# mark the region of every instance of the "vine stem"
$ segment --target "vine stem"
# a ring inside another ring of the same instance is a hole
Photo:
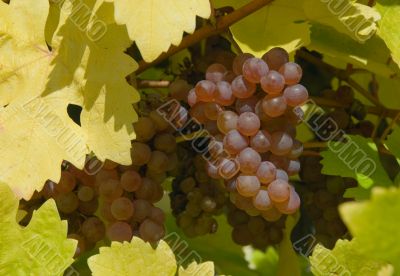
[[[170,81],[166,80],[146,80],[138,79],[137,82],[137,88],[141,89],[148,88],[168,88],[170,84]]]
[[[227,28],[249,15],[253,13],[274,1],[272,0],[254,0],[230,13],[217,19],[215,25],[206,25],[202,27],[197,30],[192,34],[184,37],[181,42],[178,46],[171,46],[167,52],[162,54],[152,62],[148,63],[144,61],[139,62],[139,68],[136,72],[136,74],[139,74],[150,67],[164,60],[174,54],[195,44],[208,37],[222,33]]]

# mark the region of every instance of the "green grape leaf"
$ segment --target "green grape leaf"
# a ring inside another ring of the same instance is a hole
[[[387,46],[392,52],[392,57],[395,62],[400,66],[400,47],[399,49],[400,41],[400,30],[395,26],[399,26],[400,22],[400,6],[398,0],[378,0],[375,7],[381,14],[382,18],[378,24],[379,25],[378,34],[385,42]]]
[[[391,153],[392,154],[399,160],[400,158],[400,142],[399,144],[400,138],[400,128],[399,126],[395,126],[392,133],[389,135],[388,135],[385,145]]]
[[[343,196],[345,198],[351,198],[357,201],[369,199],[370,198],[371,190],[372,189],[366,189],[360,186],[352,188],[347,188]]]
[[[110,247],[101,247],[99,254],[93,256],[88,259],[88,265],[94,276],[106,276],[143,275],[160,275],[171,276],[175,275],[177,267],[174,254],[168,245],[168,244],[161,240],[155,249],[148,243],[137,237],[133,237],[132,241],[123,243],[113,242]]]
[[[89,0],[83,2],[59,1],[50,3],[46,0],[38,0],[33,3],[26,0],[14,0],[10,4],[0,3],[0,103],[7,106],[0,110],[0,146],[3,156],[0,166],[0,180],[9,184],[19,198],[29,199],[35,190],[40,190],[48,178],[56,182],[60,179],[60,165],[63,160],[67,160],[80,169],[84,166],[86,154],[92,151],[103,161],[109,159],[124,164],[130,164],[130,139],[135,138],[132,123],[138,118],[131,104],[139,100],[139,93],[126,82],[125,77],[137,68],[137,63],[124,53],[130,42],[125,29],[113,21],[113,5],[109,3],[101,5],[97,1]],[[68,104],[82,105],[81,127],[74,123],[68,116],[67,110]],[[50,40],[51,51],[47,46],[46,40]],[[37,18],[33,29],[31,19]],[[101,26],[109,31],[102,34]],[[89,11],[89,17],[80,17],[88,14],[80,14]],[[47,16],[50,27],[45,27]],[[45,144],[47,152],[42,151]]]
[[[395,271],[400,271],[400,232],[398,231],[400,223],[396,218],[400,212],[400,189],[392,187],[387,189],[381,187],[377,187],[372,190],[371,200],[363,202],[351,202],[342,204],[338,209],[344,222],[347,226],[353,237],[357,238],[357,251],[361,254],[377,260],[384,261],[394,266]]]
[[[288,52],[292,52],[301,47],[310,43],[310,37],[309,24],[302,9],[303,1],[281,0],[276,0],[249,16],[241,20],[230,27],[234,39],[243,52],[251,53],[258,57],[262,56],[265,52],[274,47],[279,46],[285,48]],[[213,2],[215,7],[230,6],[238,8],[250,2],[249,0],[240,0],[236,1],[228,0],[214,0]]]
[[[126,24],[130,39],[136,43],[145,61],[149,62],[157,58],[163,52],[167,51],[171,45],[179,45],[182,39],[183,32],[193,33],[196,26],[196,15],[206,19],[210,16],[211,12],[210,4],[208,0],[189,0],[185,1],[163,0],[148,1],[132,0],[105,0],[109,2],[114,2],[115,8],[115,19],[118,24]]]
[[[385,266],[384,262],[377,261],[371,258],[367,255],[359,254],[358,249],[359,244],[354,238],[352,241],[344,240],[338,240],[334,248],[330,250],[319,244],[314,248],[312,256],[310,258],[312,274],[316,276],[335,275],[371,276],[378,275],[378,272]]]
[[[372,8],[349,0],[341,1],[336,0],[330,1],[326,1],[304,0],[304,10],[307,17],[310,21],[315,22],[332,27],[339,32],[345,34],[355,40],[362,42],[366,41],[374,35],[377,29],[376,23],[380,18],[380,14]]]
[[[265,276],[276,276],[278,268],[279,256],[275,248],[269,246],[264,253],[258,249],[254,249],[249,246],[248,247],[244,247],[245,257],[249,264],[249,267],[254,270]]]
[[[393,63],[387,63],[390,58],[390,51],[386,46],[383,40],[376,36],[374,36],[363,44],[361,44],[344,34],[343,34],[336,31],[331,27],[315,23],[311,25],[311,43],[306,47],[312,50],[316,50],[333,59],[347,63],[350,63],[357,67],[363,68],[377,74],[388,78],[394,75],[398,74],[398,66]]]
[[[18,200],[8,186],[4,184],[0,184],[0,271],[0,275],[63,275],[64,270],[73,262],[73,256],[75,252],[76,245],[76,241],[71,239],[67,239],[67,222],[60,219],[54,200],[49,200],[42,205],[37,211],[34,211],[32,218],[28,226],[22,227],[17,223],[16,219],[18,208]]]
[[[322,158],[321,163],[323,166],[322,173],[329,175],[335,175],[345,177],[351,177],[357,180],[360,186],[367,189],[373,185],[386,186],[393,184],[380,162],[377,148],[371,139],[353,135],[345,135],[347,141],[342,143],[343,139],[339,141],[332,141],[328,142],[328,148],[321,153]]]
[[[215,276],[214,263],[210,261],[198,264],[194,261],[185,269],[183,267],[179,267],[179,269],[178,276],[190,276],[194,275],[203,276]]]

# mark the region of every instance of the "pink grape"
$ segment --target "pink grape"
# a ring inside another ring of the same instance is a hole
[[[301,67],[297,64],[293,62],[286,62],[279,70],[279,71],[283,76],[287,85],[293,85],[299,83],[300,80],[302,76],[302,71]]]
[[[252,199],[254,207],[259,210],[264,211],[272,208],[273,206],[271,201],[269,197],[267,189],[263,187],[261,187],[257,194]]]
[[[273,70],[278,71],[281,67],[283,65],[289,61],[289,56],[286,50],[282,48],[278,47],[274,47],[276,48],[273,48],[263,55],[262,59],[266,62],[271,70]]]
[[[210,120],[217,120],[219,113],[223,111],[223,110],[219,104],[212,102],[210,102],[205,104],[204,112],[206,117]]]
[[[227,110],[220,113],[219,114],[217,120],[217,124],[219,131],[223,133],[224,134],[228,133],[228,132],[237,128],[237,122],[239,117],[236,113],[232,111]]]
[[[287,181],[285,181],[281,179],[277,179],[273,181],[268,185],[268,193],[270,197],[273,202],[283,202],[289,199],[290,193],[290,186]]]
[[[235,57],[235,58],[233,61],[233,66],[232,64],[233,72],[237,75],[241,75],[242,73],[243,65],[247,59],[254,57],[252,54],[246,53],[242,53]]]
[[[261,156],[253,149],[249,147],[244,149],[240,152],[238,156],[238,160],[240,167],[241,172],[248,174],[250,174],[255,173],[260,165],[261,161]]]
[[[242,135],[241,133],[234,129],[228,132],[224,138],[223,142],[224,146],[224,148],[228,153],[232,154],[236,154],[248,146],[249,142],[247,137]]]
[[[267,75],[267,74],[269,70],[267,63],[263,60],[259,58],[249,58],[244,62],[242,72],[243,70],[243,75],[245,79],[253,83],[259,83],[262,77]]]
[[[126,220],[133,216],[134,211],[134,207],[132,201],[125,197],[121,197],[121,198],[116,199],[112,202],[111,207],[111,212],[114,218],[118,220]]]
[[[212,82],[216,83],[223,80],[225,73],[226,75],[227,70],[224,65],[218,63],[214,63],[207,68],[206,73],[206,80],[212,81]]]
[[[287,173],[285,173],[287,172],[281,169],[277,169],[276,172],[276,179],[280,179],[285,181],[289,181],[289,177]]]
[[[190,113],[191,117],[195,118],[199,123],[203,123],[207,121],[207,118],[205,112],[205,107],[206,103],[200,102],[196,104],[190,109]]]
[[[201,101],[205,102],[209,102],[213,101],[214,97],[214,93],[216,89],[216,85],[212,82],[208,80],[202,80],[198,82],[195,87],[195,92],[198,100]]]
[[[131,226],[129,224],[125,222],[117,221],[110,225],[107,230],[107,237],[112,241],[119,241],[117,242],[130,241],[132,238],[133,234]]]
[[[253,97],[242,99],[240,99],[236,100],[235,107],[236,112],[239,114],[241,114],[245,112],[255,112],[255,107],[258,101],[258,98],[254,96],[251,96]]]
[[[268,116],[273,118],[276,117],[283,115],[286,111],[287,105],[285,98],[282,96],[275,96],[277,97],[270,96],[266,96],[262,101],[261,106],[262,104],[262,109],[265,113]]]
[[[290,160],[288,165],[286,169],[287,172],[289,176],[292,176],[298,174],[300,170],[300,162],[297,160]]]
[[[219,179],[220,177],[218,170],[218,167],[210,162],[207,162],[206,165],[206,171],[208,175],[209,176],[214,179]]]
[[[294,107],[299,106],[303,104],[307,101],[308,97],[308,92],[306,88],[302,85],[300,84],[296,84],[285,88],[283,95],[285,97],[286,103],[290,106]]]
[[[245,112],[241,114],[240,115],[237,122],[237,128],[243,135],[248,136],[252,136],[256,134],[259,130],[260,126],[260,121],[258,117],[255,113],[251,112]]]
[[[194,106],[198,101],[198,99],[194,88],[189,91],[187,101],[190,107]]]
[[[267,93],[271,95],[275,95],[281,93],[285,85],[285,80],[283,76],[278,72],[273,70],[270,70],[267,75],[261,78],[261,81],[260,81],[262,89]]]
[[[290,196],[288,200],[281,203],[275,203],[276,208],[281,212],[288,215],[294,213],[299,209],[301,201],[299,196],[295,190],[293,186],[290,186]]]
[[[231,86],[234,96],[240,99],[247,98],[254,94],[256,90],[256,84],[252,83],[248,81],[241,75],[238,75],[232,82]]]
[[[255,196],[258,192],[260,188],[260,183],[256,176],[252,175],[240,175],[237,179],[236,185],[239,194],[245,197],[251,197]]]
[[[239,165],[238,161],[230,159],[225,158],[221,160],[221,161],[218,165],[218,171],[220,176],[225,179],[230,179],[236,175],[239,171]]]
[[[235,100],[235,97],[232,90],[230,83],[229,83],[225,81],[221,81],[217,83],[217,85],[215,93],[215,101],[219,104],[223,106],[228,106],[233,104]]]
[[[294,139],[292,148],[288,156],[289,158],[294,159],[300,157],[303,151],[303,146],[302,142],[298,141],[299,140],[295,140]]]
[[[268,152],[271,146],[271,136],[267,131],[263,130],[259,130],[254,136],[250,138],[250,146],[255,150],[260,153],[264,153]]]
[[[279,132],[275,132],[270,136],[272,137],[271,146],[271,152],[276,155],[280,155],[279,156],[288,154],[291,150],[293,145],[293,140],[291,136],[287,133],[278,131]]]
[[[268,161],[262,161],[260,165],[257,170],[256,175],[261,183],[264,184],[268,184],[274,180],[275,180],[276,176],[276,168],[274,164]]]

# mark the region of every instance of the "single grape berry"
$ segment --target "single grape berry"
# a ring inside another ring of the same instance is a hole
[[[259,83],[262,77],[267,75],[267,74],[269,70],[267,63],[263,60],[259,58],[249,58],[244,62],[242,72],[244,78],[250,82],[255,83]]]
[[[237,122],[237,128],[239,132],[246,136],[252,136],[256,134],[259,130],[260,126],[260,121],[258,117],[255,113],[251,112],[245,112],[241,114],[240,115]]]

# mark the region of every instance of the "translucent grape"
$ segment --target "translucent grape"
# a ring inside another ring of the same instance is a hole
[[[215,89],[216,91],[216,86],[212,81],[206,80],[202,80],[198,82],[195,87],[195,92],[197,97],[199,101],[208,102],[209,102],[213,101],[214,97]]]
[[[226,81],[221,81],[217,83],[216,91],[215,92],[215,101],[219,104],[223,106],[228,106],[233,104],[235,100],[235,97],[232,90],[231,85],[231,84]]]
[[[261,156],[253,149],[249,147],[247,147],[240,152],[238,156],[238,160],[240,167],[240,171],[246,174],[251,174],[256,173],[257,170],[261,163]]]
[[[94,192],[93,188],[86,186],[80,186],[79,191],[78,189],[78,194],[77,194],[80,201],[86,202],[92,200],[94,196]]]
[[[283,76],[287,85],[293,85],[299,83],[300,80],[302,76],[302,71],[301,67],[297,64],[293,62],[286,62],[279,70],[279,71]]]
[[[260,165],[257,170],[256,175],[261,183],[264,184],[268,184],[274,180],[275,180],[276,176],[276,168],[274,164],[268,161],[262,161]]]
[[[142,184],[139,189],[135,192],[136,197],[140,199],[150,200],[155,192],[157,188],[156,189],[157,184],[151,179],[147,177],[143,177],[145,178],[142,178]]]
[[[264,211],[272,208],[272,203],[269,197],[268,192],[265,187],[261,187],[257,194],[252,198],[254,207],[258,209],[259,210]]]
[[[151,157],[148,163],[147,164],[148,168],[155,172],[159,173],[164,172],[167,170],[168,166],[168,156],[163,152],[155,150],[151,153]]]
[[[206,171],[208,175],[209,176],[214,179],[219,179],[220,177],[218,170],[218,167],[214,164],[210,162],[207,162],[206,165]]]
[[[276,208],[282,213],[285,214],[292,214],[296,212],[299,209],[300,205],[300,197],[292,186],[290,186],[290,196],[288,200],[280,203],[275,203]]]
[[[252,83],[248,81],[241,75],[239,75],[233,80],[231,85],[232,91],[234,96],[240,99],[247,98],[251,96],[255,93],[256,89],[256,84]]]
[[[281,67],[283,65],[289,61],[289,56],[286,50],[282,48],[278,47],[274,47],[276,48],[273,48],[263,55],[262,59],[266,62],[271,70],[273,70],[278,71]]]
[[[227,71],[227,72],[224,76],[223,81],[225,81],[229,83],[231,83],[237,75],[232,71]]]
[[[191,108],[189,114],[190,112],[191,117],[195,118],[199,123],[203,123],[207,121],[207,118],[205,112],[205,103],[197,103]]]
[[[134,142],[133,141],[131,150],[132,164],[137,166],[141,166],[148,163],[151,157],[151,152],[152,152],[149,146],[146,144],[138,142]]]
[[[271,149],[270,149],[272,153],[279,156],[288,154],[291,150],[293,146],[293,140],[291,136],[287,133],[278,131],[280,132],[276,132],[272,133],[271,138],[272,138],[271,143]]]
[[[84,221],[84,222],[81,229],[82,233],[89,242],[95,243],[101,240],[102,240],[105,235],[105,228],[104,224],[101,220],[96,217],[91,217]]]
[[[219,131],[225,134],[229,133],[228,132],[237,128],[237,122],[239,117],[236,113],[232,111],[227,110],[220,113],[219,114],[217,120],[217,124]]]
[[[131,241],[133,234],[131,226],[128,223],[124,222],[117,221],[110,225],[107,230],[107,237],[112,241],[116,241],[120,242],[127,241]]]
[[[145,241],[154,242],[160,240],[165,234],[165,230],[163,226],[149,219],[145,219],[140,226],[139,231],[141,238]]]
[[[265,113],[268,116],[273,118],[276,117],[283,115],[286,111],[287,105],[285,98],[282,96],[275,96],[277,97],[270,96],[266,96],[262,101],[261,106],[262,104],[262,109]]]
[[[247,59],[254,57],[252,54],[246,53],[242,53],[235,57],[235,58],[233,62],[232,69],[233,67],[233,72],[237,75],[241,75],[242,73],[243,65]]]
[[[155,135],[156,131],[156,126],[152,120],[150,118],[146,117],[140,117],[137,122],[136,121],[133,125],[136,135],[136,140],[140,142],[145,142],[149,140]]]
[[[125,191],[130,192],[134,192],[138,190],[142,184],[142,179],[139,173],[135,171],[131,170],[127,170],[129,171],[125,171],[121,176],[121,181],[120,179],[121,186]]]
[[[238,176],[236,185],[238,193],[243,196],[246,197],[251,197],[255,196],[258,192],[260,188],[260,183],[257,177],[253,175],[241,175],[239,176]]]
[[[248,138],[244,136],[239,132],[237,130],[233,129],[228,132],[224,138],[223,142],[224,146],[224,150],[231,154],[236,154],[248,146],[249,143]]]
[[[160,131],[166,130],[170,125],[170,123],[156,110],[152,110],[149,114],[149,118],[153,121],[155,125],[157,130]]]
[[[261,212],[262,217],[267,221],[272,222],[278,221],[282,216],[282,213],[274,207],[271,208]]]
[[[133,201],[134,209],[133,220],[136,221],[140,222],[144,220],[145,218],[151,214],[151,211],[152,207],[151,203],[146,200],[138,199],[137,199]]]
[[[217,83],[223,80],[227,70],[224,65],[218,63],[214,63],[207,68],[206,73],[206,80],[213,81],[211,82]]]
[[[246,136],[252,136],[256,134],[259,130],[261,124],[259,119],[257,115],[255,113],[251,112],[245,112],[241,114],[240,115],[237,121],[237,128],[240,133]]]
[[[153,207],[151,210],[149,218],[155,222],[161,225],[165,222],[165,214],[162,209],[161,209],[157,207]]]
[[[75,193],[71,192],[67,193],[58,195],[56,198],[56,203],[59,210],[64,213],[67,214],[73,213],[76,209],[78,209],[79,204],[79,200]]]
[[[193,107],[198,101],[198,99],[194,88],[190,90],[188,94],[187,101],[190,107]]]
[[[223,111],[220,105],[216,103],[212,102],[205,104],[205,110],[204,108],[205,116],[210,120],[217,120],[219,113],[221,113]]]
[[[111,212],[114,218],[118,220],[126,220],[133,216],[134,208],[132,201],[125,197],[121,197],[121,198],[116,199],[112,202],[111,207]]]
[[[283,76],[278,72],[274,70],[270,70],[267,75],[261,78],[260,83],[263,90],[267,93],[271,95],[275,95],[281,93],[285,85],[285,80]]]
[[[171,153],[175,151],[177,146],[175,136],[169,133],[162,133],[155,136],[154,141],[153,143],[155,148],[160,151],[167,153]]]
[[[283,95],[285,98],[287,105],[294,107],[299,106],[305,103],[308,98],[308,92],[306,88],[303,85],[299,84],[294,84],[296,85],[289,86],[285,89]]]
[[[220,134],[219,131],[217,124],[217,122],[215,121],[208,121],[204,123],[204,129],[210,133],[211,135],[215,135]]]
[[[250,138],[250,146],[255,150],[260,153],[264,153],[268,152],[271,146],[271,136],[267,131],[263,130],[259,130],[254,136]]]
[[[272,201],[277,202],[283,202],[288,200],[290,195],[290,186],[287,181],[285,181],[281,179],[277,179],[273,181],[268,185],[268,193]]]
[[[289,176],[292,176],[298,174],[300,170],[300,162],[297,160],[290,160],[288,165],[286,169],[287,172]]]
[[[99,193],[102,197],[103,196],[108,199],[114,199],[119,197],[122,195],[123,191],[119,181],[114,179],[109,179],[109,180],[102,182],[99,187]]]
[[[239,164],[236,160],[232,159],[227,159],[225,158],[221,160],[221,161],[218,165],[218,170],[219,176],[220,176],[225,179],[230,179],[236,175],[239,171]]]
[[[182,79],[177,79],[171,83],[169,87],[171,97],[179,101],[184,100],[186,99],[188,92],[192,87],[193,86],[189,85],[187,81]]]
[[[217,205],[217,204],[214,199],[208,196],[207,196],[202,199],[201,206],[202,210],[206,212],[213,212],[215,209]]]
[[[245,79],[253,83],[259,83],[262,77],[267,75],[267,74],[269,70],[267,63],[263,60],[258,58],[249,58],[244,62],[242,72],[243,70],[243,75]]]
[[[297,140],[293,140],[293,145],[291,150],[288,156],[291,159],[295,159],[301,156],[301,155],[303,151],[303,146],[302,142],[301,142]]]
[[[235,104],[235,109],[238,114],[241,114],[245,112],[255,112],[255,107],[258,101],[258,98],[254,96],[252,96],[252,97],[244,99],[238,99]]]
[[[55,187],[58,193],[68,193],[75,189],[76,183],[76,179],[74,175],[73,175],[68,171],[62,171],[61,174],[61,178],[59,182]]]

